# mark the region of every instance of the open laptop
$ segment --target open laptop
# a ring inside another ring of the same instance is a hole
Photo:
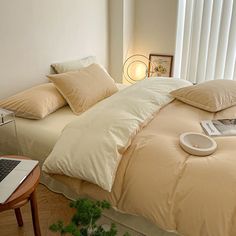
[[[10,158],[4,158],[0,157],[0,204],[4,203],[11,195],[23,181],[31,172],[37,165],[39,161],[31,160],[26,160]]]

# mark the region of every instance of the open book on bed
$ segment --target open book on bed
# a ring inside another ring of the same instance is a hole
[[[203,129],[207,135],[214,136],[231,136],[235,135],[236,137],[236,119],[220,119],[216,120],[204,120],[200,122]]]

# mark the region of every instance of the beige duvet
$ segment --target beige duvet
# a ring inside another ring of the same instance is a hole
[[[88,110],[79,115],[80,116],[64,128],[60,137],[50,154],[45,161],[42,168],[45,173],[62,174],[72,177],[82,179],[95,184],[110,192],[111,192],[116,174],[117,169],[124,153],[130,145],[133,138],[154,116],[163,107],[170,103],[174,99],[170,94],[171,91],[191,84],[185,80],[175,79],[152,79],[144,80],[117,93],[99,102]]]
[[[213,155],[205,157],[198,157],[189,155],[182,150],[179,145],[179,135],[184,132],[191,131],[202,132],[199,122],[205,119],[231,118],[236,117],[236,106],[217,113],[211,113],[198,109],[175,100],[160,111],[153,120],[134,137],[131,145],[125,153],[119,165],[112,191],[110,194],[93,184],[80,180],[58,175],[53,176],[68,185],[79,194],[84,194],[97,199],[107,199],[117,208],[122,211],[132,214],[144,216],[165,230],[177,231],[180,235],[191,236],[236,236],[236,137],[221,137],[215,138],[218,145],[218,149]]]

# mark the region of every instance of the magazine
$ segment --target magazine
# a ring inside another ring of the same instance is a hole
[[[220,119],[216,120],[207,120],[201,121],[201,125],[206,134],[210,136],[236,136],[236,119]]]

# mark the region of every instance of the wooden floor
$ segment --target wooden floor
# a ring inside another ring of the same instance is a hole
[[[51,233],[48,229],[50,225],[60,219],[64,221],[65,223],[70,221],[71,217],[73,214],[73,210],[69,206],[70,201],[60,194],[57,194],[50,191],[47,188],[40,184],[37,189],[37,197],[38,203],[40,224],[42,236],[55,236],[60,234]],[[32,222],[31,217],[30,206],[31,205],[27,204],[21,208],[24,225],[23,227],[18,227],[13,210],[11,210],[0,213],[0,236],[34,236]],[[119,235],[123,235],[123,233],[128,231],[132,236],[142,236],[138,233],[133,231],[128,230],[121,225],[117,225],[118,227]],[[110,224],[110,220],[103,218],[101,223]]]
[[[48,228],[50,225],[60,219],[68,222],[73,214],[73,210],[68,206],[69,202],[67,199],[60,194],[57,194],[50,191],[45,187],[43,185],[39,185],[37,189],[37,197],[38,203],[41,232],[42,236],[47,236],[56,235],[55,233],[51,233]],[[25,206],[21,208],[24,225],[22,228],[18,227],[13,210],[11,210],[0,213],[0,236],[34,236],[29,203],[25,205]]]

